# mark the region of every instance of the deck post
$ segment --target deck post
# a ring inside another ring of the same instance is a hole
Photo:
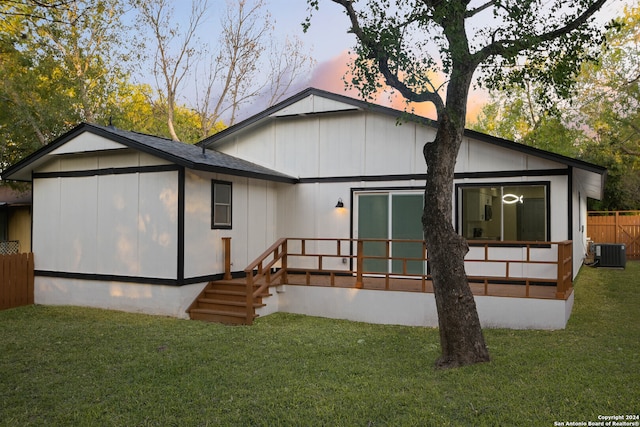
[[[362,275],[363,267],[363,250],[364,242],[358,238],[357,243],[357,247],[356,270],[356,282],[355,287],[359,289],[363,288],[363,273]]]
[[[224,263],[225,267],[224,280],[228,280],[232,279],[231,270],[231,237],[223,237],[224,253]]]
[[[567,277],[570,281],[572,280],[571,275],[572,263],[571,256],[568,258],[569,268],[567,268],[567,248],[569,248],[569,252],[572,256],[572,241],[564,241],[558,243],[558,264],[557,275],[556,298],[560,299],[564,299],[571,286],[567,286]]]
[[[253,303],[254,299],[253,294],[253,270],[248,270],[246,278],[246,319],[245,321],[246,325],[252,325],[254,316],[254,310]]]
[[[281,277],[280,284],[286,284],[288,280],[287,275],[287,240],[282,241],[281,262],[281,267],[282,273]]]

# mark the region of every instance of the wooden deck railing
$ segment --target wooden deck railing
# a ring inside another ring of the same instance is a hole
[[[493,242],[485,241],[470,241],[470,252],[465,259],[465,265],[475,264],[484,265],[485,271],[487,265],[491,265],[498,274],[492,274],[488,271],[483,274],[467,274],[470,281],[481,281],[484,285],[484,295],[488,295],[488,287],[491,282],[521,283],[525,285],[525,297],[530,297],[530,285],[556,285],[556,299],[563,299],[567,298],[572,288],[572,240],[558,242],[508,241]],[[482,248],[483,256],[474,258],[473,250]],[[538,270],[537,274],[530,270]],[[504,274],[499,273],[503,268]]]
[[[393,279],[412,279],[419,284],[420,291],[428,292],[427,284],[431,279],[428,266],[428,251],[423,241],[416,240],[315,238],[281,238],[245,268],[247,292],[247,307],[253,307],[253,299],[270,287],[288,283],[288,275],[305,275],[304,284],[311,285],[314,276],[328,276],[329,286],[335,286],[337,278],[352,281],[351,287],[363,288],[368,280],[383,280],[383,289],[390,290]],[[555,286],[555,299],[565,299],[570,295],[572,287],[572,242],[521,242],[469,241],[470,251],[464,260],[469,280],[484,284],[484,295],[489,295],[489,286],[493,284],[516,284],[525,286],[525,297],[530,297],[530,287],[537,285]],[[420,248],[420,256],[393,256],[393,246],[405,244]],[[393,267],[382,270],[372,269],[368,263],[376,262]],[[248,309],[247,322],[252,321],[254,313]],[[375,254],[369,254],[372,245],[376,245]],[[230,275],[230,261],[225,274]],[[422,272],[416,272],[416,266],[421,266]]]

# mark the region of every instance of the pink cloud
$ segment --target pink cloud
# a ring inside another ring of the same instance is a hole
[[[348,64],[350,60],[348,51],[343,51],[340,55],[317,65],[312,74],[310,81],[310,86],[320,89],[335,93],[344,94],[359,98],[358,94],[356,90],[347,90],[345,87],[344,78],[347,74],[349,70]]]
[[[313,87],[335,93],[341,94],[360,99],[361,97],[356,89],[352,89],[346,90],[344,82],[345,76],[348,76],[350,59],[349,52],[345,50],[335,57],[327,61],[320,63],[314,70],[310,79],[309,85]],[[407,104],[403,98],[397,93],[394,94],[388,91],[382,91],[377,96],[375,103],[399,110],[406,110],[420,116],[427,117],[432,119],[436,119],[435,108],[432,103],[413,103]],[[487,101],[487,97],[484,92],[472,91],[469,99],[467,111],[467,121],[474,121],[482,107]]]

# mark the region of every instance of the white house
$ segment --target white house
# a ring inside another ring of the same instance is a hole
[[[36,267],[35,303],[81,305],[182,317],[208,283],[230,273],[237,276],[279,238],[344,239],[344,256],[326,257],[323,269],[352,272],[356,239],[421,239],[420,217],[423,201],[422,188],[426,176],[421,146],[436,135],[433,121],[316,89],[308,89],[193,146],[105,126],[82,124],[3,172],[3,179],[33,182],[33,249]],[[510,263],[491,262],[467,263],[469,276],[555,278],[559,270],[558,249],[548,242],[573,241],[571,276],[577,274],[585,253],[586,198],[601,198],[606,170],[598,166],[467,130],[456,165],[453,226],[470,241],[489,242],[498,259],[515,256]],[[273,293],[259,313],[286,311],[385,323],[438,325],[431,293],[301,286],[291,283]],[[485,295],[476,297],[481,320],[485,326],[564,328],[574,300],[571,290],[560,298],[513,298]],[[419,243],[394,242],[389,259],[365,259],[367,270],[398,276],[428,274],[426,262],[407,261],[403,267],[400,257],[421,257]],[[385,252],[384,243],[369,242],[366,250],[371,254]],[[469,260],[490,250],[483,245],[471,248]],[[290,259],[289,267],[304,267],[305,259]],[[223,238],[231,238],[231,253],[225,255]],[[382,315],[371,307],[382,307],[391,314]],[[517,242],[542,242],[538,247]],[[314,241],[314,252],[323,244]]]

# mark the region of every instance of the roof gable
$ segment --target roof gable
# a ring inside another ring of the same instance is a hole
[[[75,138],[60,146],[52,150],[49,154],[52,155],[58,155],[76,153],[98,151],[126,149],[125,145],[116,142],[102,136],[91,133],[84,133],[85,137],[81,140]]]
[[[361,108],[345,102],[310,93],[309,96],[303,98],[279,109],[269,116],[274,117],[284,117],[298,115],[306,115],[323,113],[358,110]]]

